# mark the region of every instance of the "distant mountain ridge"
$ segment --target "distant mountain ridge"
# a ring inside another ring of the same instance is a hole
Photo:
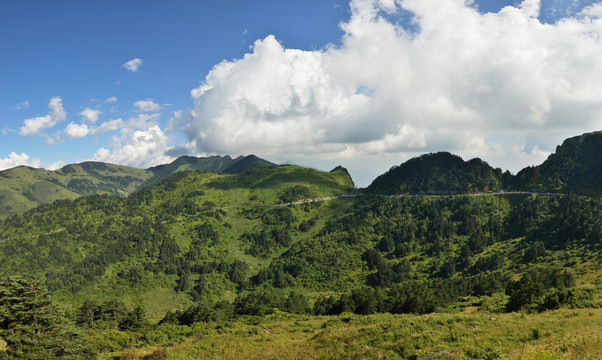
[[[277,166],[267,160],[261,159],[254,155],[240,156],[234,159],[227,155],[223,156],[200,157],[184,156],[177,158],[172,163],[144,169],[98,162],[87,162],[67,165],[60,169],[52,171],[21,166],[0,172],[0,219],[29,210],[41,204],[46,204],[61,199],[74,199],[81,196],[97,194],[107,194],[124,196],[142,188],[159,182],[181,171],[209,170],[220,173],[231,173],[258,166]]]
[[[157,183],[178,172],[183,171],[208,170],[220,173],[233,173],[259,166],[277,166],[277,165],[254,155],[240,156],[234,159],[228,155],[223,156],[198,157],[188,156],[182,156],[175,160],[171,163],[149,168],[148,171],[152,172],[153,176],[146,181],[142,187]]]
[[[430,153],[409,160],[379,176],[365,189],[366,193],[391,195],[400,194],[452,194],[483,191],[514,190],[561,193],[573,193],[594,196],[602,196],[602,130],[566,139],[541,165],[524,168],[516,176],[493,167],[486,162],[478,158],[465,161],[460,157],[447,152]],[[80,196],[96,194],[128,195],[139,189],[156,184],[180,171],[209,170],[220,173],[233,173],[260,166],[274,167],[277,165],[254,155],[242,156],[234,158],[227,155],[204,157],[181,156],[171,163],[145,169],[95,162],[87,162],[69,165],[55,171],[31,168],[22,166],[0,172],[0,219],[23,212],[42,204],[47,204],[59,199],[73,199]],[[350,183],[344,185],[354,187],[352,179],[345,170]]]

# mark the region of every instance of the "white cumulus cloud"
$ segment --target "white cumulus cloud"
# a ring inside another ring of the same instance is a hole
[[[65,128],[64,132],[67,136],[73,139],[77,139],[82,138],[86,136],[90,133],[90,131],[89,127],[85,124],[76,124],[72,122]]]
[[[352,0],[350,20],[340,25],[344,33],[340,45],[312,51],[286,49],[271,35],[255,42],[251,52],[240,59],[220,62],[208,73],[202,84],[191,92],[195,107],[180,120],[190,143],[195,143],[199,152],[250,153],[292,158],[300,154],[332,158],[365,157],[395,154],[405,158],[410,153],[444,150],[488,159],[495,166],[525,166],[515,158],[514,146],[538,146],[539,160],[566,137],[602,128],[602,44],[602,23],[599,8],[595,6],[576,16],[559,20],[554,24],[544,24],[537,18],[540,7],[539,0],[526,0],[516,6],[508,6],[496,13],[481,14],[469,0]],[[412,29],[406,29],[393,20],[401,9],[414,15]]]
[[[105,101],[109,103],[112,103],[117,102],[118,98],[117,100],[117,97],[113,96],[111,97],[106,99]]]
[[[90,123],[96,123],[100,114],[103,113],[99,110],[87,108],[86,108],[78,114],[86,121]]]
[[[585,8],[581,13],[588,16],[598,18],[602,18],[602,3],[597,3],[592,5]]]
[[[98,149],[92,160],[97,161],[121,164],[141,168],[145,168],[174,161],[174,158],[165,154],[169,149],[169,137],[156,125],[146,130],[124,131],[121,136],[117,136],[113,137],[109,149],[105,148]]]
[[[23,165],[36,168],[40,167],[40,159],[33,159],[28,155],[24,153],[18,154],[12,152],[5,158],[0,158],[0,170],[3,170]]]
[[[142,59],[138,58],[133,58],[135,59],[132,59],[123,64],[123,67],[127,70],[133,72],[137,72],[142,64]]]
[[[63,108],[62,103],[62,99],[59,97],[54,97],[50,99],[48,106],[50,110],[48,114],[43,116],[27,119],[25,120],[23,125],[20,129],[19,135],[28,136],[39,134],[44,129],[50,128],[54,126],[59,122],[66,120],[66,113]]]

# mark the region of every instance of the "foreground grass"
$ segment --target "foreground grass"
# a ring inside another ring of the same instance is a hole
[[[413,315],[399,315],[381,314],[366,316],[347,314],[336,316],[316,316],[294,315],[279,312],[265,317],[244,317],[222,324],[197,324],[192,327],[181,326],[162,329],[162,337],[157,337],[157,345],[137,348],[130,348],[115,352],[101,354],[101,359],[125,358],[129,359],[148,358],[153,351],[160,349],[165,351],[168,359],[399,359],[441,358],[470,359],[602,359],[602,309],[580,309],[576,310],[561,310],[539,314],[512,313],[508,314],[472,313]],[[180,337],[165,334],[169,331],[178,332]],[[148,339],[149,334],[141,335]]]

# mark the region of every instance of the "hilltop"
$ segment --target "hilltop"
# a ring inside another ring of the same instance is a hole
[[[464,193],[478,191],[498,191],[502,186],[502,169],[494,169],[485,162],[477,158],[468,161],[447,152],[440,152],[423,155],[409,160],[399,166],[393,167],[386,173],[376,178],[366,190],[370,193],[375,193],[392,195],[397,194],[405,194],[426,193],[443,194]]]
[[[228,155],[224,156],[220,156],[202,157],[182,156],[171,163],[154,167],[147,169],[154,175],[144,185],[146,186],[152,184],[157,183],[180,171],[209,170],[218,173],[232,173],[259,166],[277,166],[275,164],[260,158],[254,155],[242,156],[233,159]]]

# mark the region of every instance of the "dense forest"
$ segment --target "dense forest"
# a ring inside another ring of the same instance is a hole
[[[57,201],[0,221],[0,358],[85,357],[124,349],[182,342],[198,326],[231,324],[238,319],[281,315],[329,317],[366,316],[373,314],[420,314],[461,311],[471,305],[489,313],[537,313],[564,308],[595,308],[601,306],[602,272],[602,199],[569,192],[546,193],[518,192],[473,195],[471,191],[500,190],[503,175],[479,160],[466,162],[449,154],[424,156],[390,171],[387,182],[380,178],[365,194],[355,188],[347,171],[340,166],[329,173],[295,166],[253,167],[228,175],[205,170],[183,171],[128,196],[97,195]],[[391,175],[400,169],[428,177],[420,183],[439,193],[429,196],[386,196],[378,194],[392,186],[404,193],[423,186],[403,179],[409,188],[392,185]],[[440,170],[425,167],[429,160],[435,162]],[[151,356],[165,358],[159,350]]]

